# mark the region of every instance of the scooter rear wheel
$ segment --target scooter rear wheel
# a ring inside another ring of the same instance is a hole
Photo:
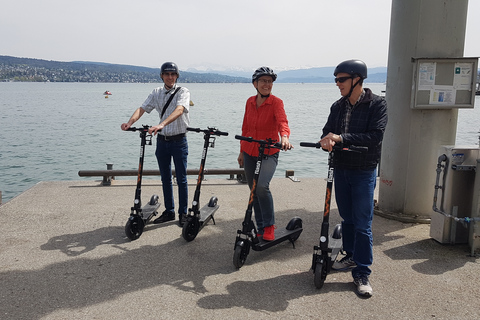
[[[302,228],[302,219],[298,217],[293,217],[289,222],[286,227],[287,230],[293,230]],[[301,233],[299,233],[294,236],[291,237],[291,241],[295,241],[299,238],[300,234]]]
[[[155,205],[157,204],[159,200],[159,196],[155,194],[151,196],[149,203],[151,205]]]
[[[139,238],[143,232],[144,228],[144,223],[143,219],[139,216],[137,215],[133,215],[131,216],[130,216],[125,226],[125,233],[128,238],[133,241]]]
[[[212,196],[209,201],[208,206],[209,207],[215,207],[217,205],[218,199],[217,197],[213,196]]]
[[[188,215],[187,220],[184,224],[182,231],[182,235],[185,240],[189,242],[194,240],[199,232],[200,224],[198,220],[198,219],[193,216],[189,216]]]
[[[248,255],[248,251],[247,244],[243,241],[238,241],[235,246],[233,261],[234,266],[238,269],[242,267],[244,264]]]
[[[315,287],[320,290],[323,286],[326,279],[327,273],[327,261],[323,259],[321,260],[316,262],[314,276],[314,281]]]
[[[341,239],[342,237],[342,229],[341,224],[337,224],[334,229],[332,235],[333,238],[336,239]]]

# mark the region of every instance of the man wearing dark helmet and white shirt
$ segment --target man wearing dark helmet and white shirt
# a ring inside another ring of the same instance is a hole
[[[165,209],[161,216],[154,220],[153,223],[161,223],[174,220],[175,215],[171,163],[173,158],[178,188],[179,202],[178,209],[179,223],[182,227],[187,213],[188,201],[187,167],[188,145],[186,135],[187,128],[190,122],[189,116],[190,98],[190,93],[188,89],[184,87],[179,87],[176,82],[179,77],[179,70],[177,65],[172,62],[165,62],[161,67],[160,76],[164,82],[164,86],[155,88],[140,107],[135,111],[127,123],[121,125],[121,130],[126,130],[132,126],[145,112],[150,113],[153,109],[157,110],[160,116],[160,121],[158,125],[152,126],[148,132],[157,135],[157,142],[156,155],[161,175],[163,194]]]
[[[373,94],[371,90],[363,87],[363,81],[367,76],[367,67],[362,60],[348,60],[339,64],[334,71],[335,82],[339,89],[342,97],[331,106],[329,117],[324,127],[320,142],[324,150],[331,151],[335,144],[351,145],[368,147],[368,151],[364,153],[344,152],[336,152],[334,166],[334,181],[336,202],[342,220],[342,232],[343,250],[347,253],[342,259],[335,261],[332,267],[335,270],[352,270],[352,275],[359,295],[367,297],[371,296],[373,292],[369,280],[371,272],[370,267],[373,261],[373,239],[371,227],[373,218],[374,192],[376,184],[376,170],[380,159],[382,142],[388,119],[386,102],[384,98]]]

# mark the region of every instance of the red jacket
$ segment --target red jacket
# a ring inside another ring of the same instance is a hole
[[[285,135],[289,136],[290,134],[287,117],[284,108],[283,101],[274,95],[270,95],[260,107],[256,107],[256,96],[253,96],[248,99],[246,103],[245,111],[242,128],[242,136],[249,137],[258,140],[265,140],[269,137],[275,141],[280,141],[280,137]],[[258,143],[247,142],[243,140],[239,142],[241,147],[240,151],[245,152],[249,155],[254,157],[258,156]],[[278,150],[280,149],[272,148],[268,150],[265,150],[265,153],[270,155],[280,151]]]

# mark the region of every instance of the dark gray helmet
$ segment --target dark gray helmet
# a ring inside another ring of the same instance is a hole
[[[268,67],[266,67],[264,66],[257,69],[252,76],[252,83],[256,81],[259,78],[263,76],[271,76],[273,81],[275,81],[277,77],[277,76],[273,71],[273,70]]]
[[[337,76],[337,74],[342,73],[347,73],[351,75],[357,75],[362,79],[368,78],[367,77],[367,67],[365,63],[363,61],[353,59],[355,60],[349,60],[341,62],[335,69],[334,74],[334,76]]]
[[[165,62],[161,67],[160,75],[166,72],[175,72],[179,78],[179,71],[178,67],[175,63],[171,62]]]

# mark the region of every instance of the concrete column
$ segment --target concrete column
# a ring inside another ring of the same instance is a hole
[[[389,121],[384,138],[380,174],[378,209],[377,214],[401,220],[428,222],[432,209],[438,150],[441,145],[455,145],[458,111],[454,109],[444,110],[414,110],[410,108],[412,94],[413,58],[444,58],[463,57],[468,0],[392,0],[392,6],[386,96],[388,107]]]

